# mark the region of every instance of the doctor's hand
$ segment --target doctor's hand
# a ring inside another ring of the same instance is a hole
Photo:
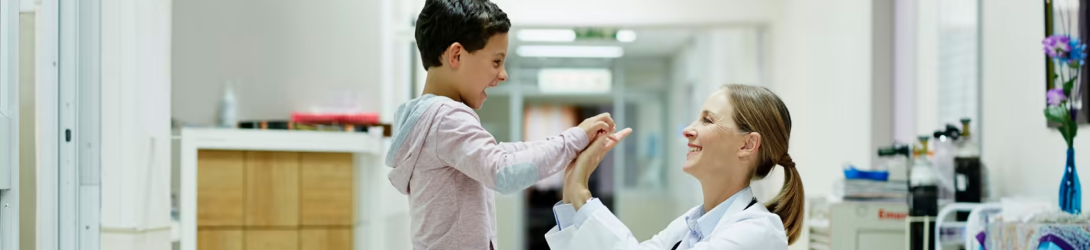
[[[588,187],[589,177],[597,167],[606,154],[622,140],[632,132],[632,128],[627,128],[609,136],[596,136],[597,138],[587,149],[580,153],[566,169],[564,182],[563,199],[565,203],[571,203],[577,210],[588,200],[592,197]]]
[[[591,142],[595,141],[599,135],[603,134],[603,132],[608,133],[613,133],[615,127],[615,123],[609,113],[602,113],[593,117],[592,117],[585,120],[577,126],[585,132]]]

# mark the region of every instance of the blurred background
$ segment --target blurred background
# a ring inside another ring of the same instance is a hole
[[[420,96],[426,74],[416,49],[413,24],[425,0],[88,0],[2,0],[4,81],[0,89],[0,123],[0,127],[11,164],[7,183],[0,183],[3,202],[19,209],[3,212],[0,249],[411,249],[407,198],[389,185],[384,158],[397,105]],[[1064,143],[1041,115],[1051,68],[1039,45],[1044,35],[1084,27],[1086,0],[1021,1],[941,0],[673,0],[493,0],[512,20],[507,62],[508,80],[492,90],[479,115],[483,126],[501,142],[544,139],[601,112],[610,112],[620,127],[631,127],[636,132],[610,153],[591,179],[591,189],[643,241],[703,200],[698,181],[680,170],[687,148],[680,129],[694,121],[705,98],[725,83],[765,86],[780,95],[792,113],[793,125],[790,152],[800,171],[808,200],[804,235],[790,249],[909,249],[907,173],[913,159],[933,159],[946,193],[939,202],[1057,204],[1057,185],[1064,173]],[[548,249],[543,236],[555,223],[550,208],[560,197],[561,179],[553,176],[518,194],[497,195],[497,249]],[[972,202],[953,197],[955,173],[952,150],[976,152],[980,191]],[[760,200],[768,201],[778,193],[784,177],[778,167],[769,178],[752,184]],[[949,248],[960,247],[968,225],[963,218],[941,234]],[[849,170],[888,172],[889,179],[859,181],[846,174]],[[914,145],[930,147],[921,158],[891,152]],[[1086,136],[1076,139],[1073,148],[1090,148]],[[934,141],[918,142],[922,134]]]

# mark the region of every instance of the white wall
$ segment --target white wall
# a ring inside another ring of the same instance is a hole
[[[287,119],[292,111],[308,111],[322,106],[343,105],[362,111],[380,112],[382,103],[381,64],[394,62],[380,59],[380,37],[384,37],[380,28],[379,1],[299,1],[277,0],[270,1],[248,0],[221,1],[211,0],[175,1],[173,9],[173,59],[172,116],[186,122],[209,124],[216,122],[218,105],[225,81],[233,80],[241,82],[237,89],[239,119]]]
[[[1020,196],[1037,198],[1057,204],[1059,185],[1064,168],[1066,146],[1060,134],[1054,130],[1047,129],[1042,112],[1045,101],[1044,63],[1045,57],[1040,50],[1040,41],[1044,36],[1042,1],[995,0],[983,2],[983,51],[982,118],[981,131],[983,143],[982,161],[993,174],[990,179],[993,189],[1003,196]],[[1090,149],[1090,136],[1084,134],[1076,138],[1074,147],[1079,155],[1088,155],[1084,152]],[[1090,170],[1086,170],[1087,158],[1083,156],[1080,180],[1090,180]],[[1083,192],[1084,208],[1090,200],[1090,192]]]
[[[861,0],[805,1],[797,0],[784,1],[782,15],[772,27],[773,46],[771,87],[783,100],[791,111],[793,128],[789,152],[797,163],[804,183],[807,196],[817,196],[830,194],[833,180],[839,175],[842,164],[846,162],[868,166],[874,150],[871,146],[871,42],[871,1]]]
[[[872,90],[872,2],[868,0],[841,0],[821,1],[785,0],[771,28],[772,53],[771,64],[771,89],[779,95],[791,111],[793,126],[789,152],[796,163],[804,184],[805,196],[818,197],[831,194],[834,181],[840,177],[842,164],[847,163],[868,166],[874,153],[873,143]],[[805,249],[808,245],[808,230],[804,230],[802,236],[791,249]],[[776,167],[772,178],[782,178],[782,171]]]

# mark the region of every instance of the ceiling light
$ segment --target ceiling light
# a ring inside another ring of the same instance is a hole
[[[616,33],[616,40],[620,42],[629,43],[635,41],[637,37],[635,31],[631,30],[621,30]]]
[[[571,42],[576,40],[576,33],[570,29],[524,29],[518,31],[517,38],[522,41],[531,42]]]
[[[560,94],[583,93],[610,93],[612,82],[612,72],[608,69],[578,68],[545,68],[538,71],[538,87],[541,93]]]
[[[519,56],[524,57],[543,57],[566,58],[618,58],[623,56],[624,52],[622,48],[617,46],[560,46],[538,45],[528,45],[524,46],[519,46],[516,51]]]

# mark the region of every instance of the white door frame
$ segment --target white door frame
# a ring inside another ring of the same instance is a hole
[[[58,111],[58,71],[57,62],[58,58],[59,10],[58,5],[60,0],[41,0],[36,17],[36,79],[36,101],[35,105],[36,129],[37,195],[37,244],[39,250],[58,250],[60,240],[58,217],[59,213],[58,198],[58,142],[59,138]]]
[[[99,1],[55,0],[42,0],[38,14],[37,39],[38,43],[37,60],[37,88],[38,164],[38,248],[44,250],[95,250],[99,249],[99,164],[99,80]]]
[[[19,47],[19,18],[20,2],[16,0],[0,0],[0,30],[0,37],[3,41],[0,50],[0,102],[0,139],[0,145],[0,176],[0,250],[14,250],[19,249],[19,191],[19,148],[18,144],[19,112],[18,91],[19,85],[18,69]]]
[[[60,0],[60,57],[59,68],[60,124],[65,132],[60,141],[59,187],[60,223],[60,245],[62,250],[99,250],[100,210],[99,200],[100,133],[100,91],[99,28],[99,0]]]

